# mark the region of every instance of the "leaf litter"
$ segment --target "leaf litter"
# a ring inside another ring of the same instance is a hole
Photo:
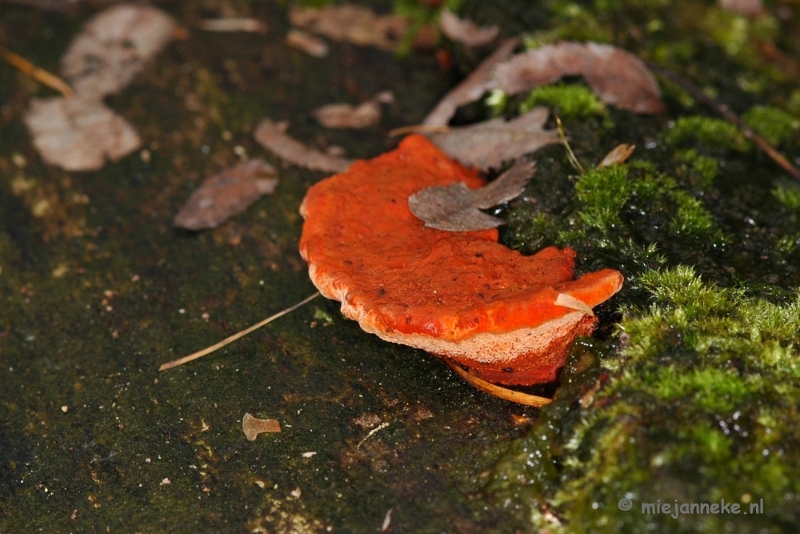
[[[292,29],[287,32],[285,41],[288,46],[301,51],[313,57],[321,58],[326,57],[329,53],[329,48],[327,44],[324,40],[309,33],[298,29]]]
[[[465,164],[485,171],[492,168],[499,168],[504,161],[513,160],[537,150],[546,145],[560,143],[560,138],[557,130],[545,130],[544,125],[548,119],[549,111],[543,107],[535,107],[530,111],[510,121],[501,118],[497,118],[466,126],[451,128],[445,132],[428,134],[428,138],[449,156]]]
[[[526,184],[534,174],[535,164],[529,161],[519,161],[496,179],[485,186],[474,190],[469,188],[462,182],[455,183],[448,186],[439,185],[426,188],[410,196],[408,202],[411,212],[418,218],[424,221],[426,227],[449,231],[468,231],[483,230],[503,225],[505,221],[479,211],[481,209],[487,209],[512,200],[522,193]]]
[[[425,118],[422,124],[431,126],[448,124],[458,107],[474,102],[481,98],[484,93],[495,86],[493,74],[496,66],[510,57],[514,49],[521,41],[517,38],[511,38],[502,42],[494,52],[490,55],[465,79],[443,97],[437,105]]]
[[[292,25],[304,30],[324,36],[335,41],[344,42],[365,46],[371,46],[390,51],[395,51],[411,25],[407,18],[397,15],[377,15],[367,7],[350,4],[340,5],[328,5],[321,8],[306,8],[294,6],[289,11],[289,19]]]
[[[171,40],[175,24],[172,18],[162,11],[152,7],[121,4],[102,11],[86,23],[81,32],[71,43],[61,62],[61,73],[74,89],[75,96],[71,98],[61,97],[43,99],[33,98],[24,120],[33,138],[34,145],[47,163],[60,166],[68,171],[89,171],[101,169],[107,160],[115,161],[127,155],[141,146],[141,140],[132,126],[103,103],[103,98],[117,93],[126,87],[152,57],[162,50]]]
[[[204,229],[215,228],[235,215],[243,211],[264,195],[273,193],[278,184],[278,180],[274,178],[263,178],[264,175],[276,175],[275,169],[265,161],[255,159],[225,170],[206,179],[200,187],[194,191],[188,200],[178,212],[173,222],[174,226],[195,231]]]
[[[343,103],[329,104],[315,109],[312,114],[320,124],[328,128],[344,128],[357,129],[377,125],[382,117],[381,104],[390,104],[394,102],[394,95],[389,91],[382,91],[373,98],[357,106]]]
[[[345,171],[353,161],[345,158],[329,155],[307,146],[285,133],[289,123],[285,121],[278,123],[266,118],[255,128],[254,137],[259,144],[279,157],[286,163],[313,170],[337,173]]]
[[[88,171],[101,169],[107,160],[116,161],[137,149],[141,144],[140,137],[130,124],[106,106],[101,101],[80,96],[70,98],[58,97],[43,99],[37,98],[33,99],[24,120],[33,138],[33,142],[45,162],[59,166],[69,171]]]
[[[642,61],[631,53],[609,45],[590,42],[585,44],[570,42],[562,42],[557,44],[547,45],[518,54],[497,66],[494,75],[496,87],[509,94],[515,94],[555,82],[565,76],[581,75],[589,86],[603,102],[638,113],[649,114],[659,114],[665,110],[658,85],[653,75]]]
[[[254,417],[249,413],[245,413],[242,422],[242,429],[246,437],[250,441],[254,441],[260,433],[280,433],[282,430],[279,421],[272,419],[262,419]]]
[[[446,8],[442,10],[439,21],[439,27],[445,36],[468,47],[475,47],[485,45],[490,43],[496,38],[499,33],[499,27],[496,25],[485,27],[479,27],[473,22],[469,20],[459,18],[455,13]]]

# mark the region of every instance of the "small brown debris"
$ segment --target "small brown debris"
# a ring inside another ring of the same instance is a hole
[[[30,108],[23,119],[33,138],[33,143],[47,163],[60,166],[69,171],[86,171],[97,170],[105,166],[106,160],[115,161],[138,149],[141,144],[139,136],[130,124],[98,100],[79,95],[73,98],[59,97],[44,99],[32,99]]]
[[[369,413],[365,413],[354,419],[353,422],[360,427],[365,430],[372,428],[380,424],[381,420],[378,415]]]
[[[492,42],[497,36],[499,32],[499,27],[495,25],[487,27],[479,27],[471,21],[462,19],[448,9],[444,9],[441,14],[439,22],[439,26],[443,33],[450,39],[461,43],[469,47],[481,46]]]
[[[611,150],[597,166],[599,168],[610,166],[616,164],[624,163],[632,154],[635,149],[635,145],[629,145],[623,143]]]
[[[533,174],[535,165],[531,162],[523,161],[516,164],[491,183],[477,189],[471,189],[462,182],[453,183],[447,186],[437,185],[423,189],[409,197],[408,204],[411,211],[415,216],[425,222],[425,227],[451,231],[471,231],[495,228],[505,222],[501,219],[491,216],[480,211],[507,202],[521,194],[527,182]]]
[[[554,82],[565,76],[581,75],[589,86],[603,102],[639,113],[654,114],[661,113],[665,110],[656,80],[645,64],[633,54],[612,46],[590,42],[585,44],[573,42],[564,42],[543,46],[517,55],[498,65],[495,71],[496,87],[511,95]]]
[[[227,169],[206,179],[179,211],[174,220],[174,226],[190,230],[199,230],[217,227],[231,217],[243,211],[262,196],[274,192],[279,180],[273,178],[267,179],[259,176],[276,174],[272,166],[261,160],[252,160],[246,163]]]
[[[118,92],[128,85],[135,75],[140,72],[148,61],[162,50],[172,39],[175,22],[164,12],[154,7],[120,4],[103,10],[87,22],[80,33],[71,43],[61,62],[61,72],[70,83],[77,94],[87,97],[92,96],[99,99]]]
[[[329,53],[329,48],[326,42],[322,39],[304,31],[296,29],[292,29],[287,32],[286,40],[286,44],[291,47],[301,51],[313,57],[321,58],[326,57]]]
[[[380,104],[394,102],[393,93],[386,91],[380,93],[373,98],[355,107],[349,104],[329,104],[315,109],[311,114],[324,126],[330,128],[346,128],[357,129],[377,125],[380,121],[382,114]]]
[[[260,433],[268,432],[271,433],[282,432],[280,424],[276,419],[260,419],[255,417],[248,413],[245,413],[242,422],[242,429],[246,437],[250,441],[254,441]]]
[[[352,160],[331,156],[303,144],[285,133],[288,126],[288,122],[275,123],[269,119],[264,119],[257,127],[254,133],[254,138],[260,145],[274,153],[287,163],[314,170],[337,173],[345,171],[351,164]]]
[[[204,19],[199,22],[198,27],[203,30],[218,32],[248,32],[265,34],[267,30],[267,25],[263,21],[252,18],[220,18],[216,19]]]
[[[560,142],[558,131],[543,129],[549,114],[547,108],[537,107],[523,115],[507,122],[502,118],[497,118],[467,126],[452,128],[445,132],[428,134],[429,139],[449,156],[465,164],[485,171],[491,168],[499,168],[503,162],[516,159],[523,155],[531,153],[549,144],[556,144]]]
[[[495,87],[493,74],[497,65],[508,59],[520,40],[516,38],[506,40],[489,56],[466,78],[452,90],[446,94],[433,110],[429,113],[423,121],[424,125],[446,125],[455,113],[458,107],[478,100],[487,91]]]
[[[732,12],[751,17],[762,15],[764,12],[763,4],[761,0],[718,0],[718,4],[721,9]]]
[[[363,46],[372,46],[391,51],[395,50],[410,27],[409,21],[404,17],[396,15],[379,16],[366,7],[350,4],[328,5],[321,8],[310,8],[292,7],[289,12],[289,19],[292,25],[329,38],[335,41],[352,43]]]

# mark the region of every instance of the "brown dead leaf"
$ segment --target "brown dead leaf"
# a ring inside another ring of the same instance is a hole
[[[510,95],[555,82],[563,76],[581,75],[589,86],[604,102],[639,113],[656,114],[665,111],[656,79],[642,61],[628,52],[606,44],[563,42],[558,44],[548,45],[519,54],[498,65],[495,71],[496,86]]]
[[[546,108],[536,107],[524,115],[507,122],[501,118],[497,118],[467,126],[451,128],[446,132],[428,134],[429,139],[451,157],[466,165],[478,168],[485,171],[491,168],[499,168],[504,161],[516,159],[523,155],[531,153],[546,145],[561,142],[557,130],[545,130],[544,125],[547,120],[549,112]]]
[[[33,143],[47,163],[60,166],[69,171],[85,171],[98,170],[104,166],[107,160],[115,161],[127,155],[142,145],[139,136],[130,124],[98,100],[79,95],[73,98],[59,97],[44,99],[33,99],[24,120],[33,138]]]
[[[311,114],[324,126],[330,128],[348,128],[357,129],[377,125],[380,121],[382,114],[380,104],[394,102],[394,96],[389,90],[380,93],[373,98],[355,107],[349,104],[329,104],[315,109]]]
[[[304,8],[296,6],[292,7],[289,12],[289,19],[292,25],[340,42],[348,42],[363,46],[372,46],[391,51],[395,50],[410,27],[409,21],[404,17],[396,15],[390,15],[378,16],[368,8],[361,6],[348,4],[328,5],[321,8]]]
[[[133,77],[142,70],[147,62],[167,45],[172,37],[176,22],[164,12],[154,7],[120,4],[103,10],[85,24],[81,32],[71,43],[61,62],[61,72],[79,95],[99,99],[118,92],[129,84]]]
[[[610,151],[598,165],[597,168],[607,167],[616,164],[624,163],[631,155],[635,149],[635,145],[630,145],[622,143]]]
[[[245,413],[242,422],[242,429],[246,437],[249,441],[253,441],[257,438],[258,434],[266,432],[273,433],[280,433],[282,430],[279,421],[272,419],[260,419],[255,417],[248,413]]]
[[[254,133],[254,138],[258,143],[278,156],[287,163],[314,170],[337,173],[345,171],[351,164],[352,160],[328,155],[315,149],[309,147],[296,140],[285,133],[288,126],[288,122],[275,123],[269,119],[264,119],[257,127]]]
[[[262,196],[274,192],[279,180],[273,178],[267,179],[261,176],[275,174],[275,168],[261,160],[251,160],[246,163],[227,169],[206,179],[200,187],[194,191],[188,200],[177,214],[173,222],[174,226],[190,230],[199,230],[216,227],[235,215],[243,211]]]
[[[516,37],[506,40],[489,56],[466,78],[458,85],[444,96],[434,109],[425,117],[422,124],[431,126],[440,125],[446,125],[455,113],[458,107],[478,100],[487,91],[495,87],[495,82],[493,75],[496,66],[507,59],[520,41]]]
[[[291,47],[299,50],[313,57],[326,57],[329,53],[329,48],[327,44],[324,40],[304,31],[296,29],[292,29],[287,32],[286,40],[286,44]]]
[[[478,209],[486,209],[509,201],[521,194],[525,185],[533,174],[535,166],[533,162],[523,161],[517,163],[492,182],[482,188],[471,190],[462,182],[444,186],[433,186],[422,190],[409,197],[408,202],[411,212],[418,218],[424,221],[426,227],[450,231],[470,231],[494,228],[506,222],[501,219],[483,213]]]
[[[496,38],[499,32],[499,27],[495,25],[487,27],[479,27],[471,21],[460,18],[450,10],[444,9],[441,13],[439,22],[439,26],[443,34],[452,40],[463,44],[468,47],[482,46],[491,42]]]

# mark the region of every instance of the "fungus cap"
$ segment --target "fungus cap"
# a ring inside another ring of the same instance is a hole
[[[308,263],[311,280],[325,297],[340,301],[342,313],[384,340],[409,345],[459,362],[490,382],[506,384],[533,384],[553,381],[564,364],[569,347],[577,336],[591,334],[597,320],[587,310],[608,299],[621,288],[623,277],[618,271],[606,269],[573,279],[574,250],[549,247],[529,257],[497,243],[497,229],[466,232],[450,232],[428,228],[409,211],[408,197],[426,187],[462,182],[474,189],[486,184],[476,173],[453,161],[422,136],[412,135],[403,140],[398,148],[371,160],[357,161],[346,171],[311,186],[299,210],[305,219],[299,252]],[[587,306],[572,306],[576,299]]]

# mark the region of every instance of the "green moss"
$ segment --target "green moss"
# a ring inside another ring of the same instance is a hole
[[[720,119],[697,116],[685,116],[677,119],[673,127],[664,134],[664,139],[668,144],[676,146],[690,145],[698,142],[731,151],[738,151],[742,152],[748,150],[749,144],[741,132],[732,124]]]
[[[554,112],[563,118],[605,117],[607,114],[605,106],[596,95],[585,86],[576,84],[557,84],[536,88],[530,92],[520,106],[520,112],[525,113],[539,104],[553,108]]]
[[[587,345],[576,348],[565,371],[565,384],[553,408],[559,417],[555,422],[545,411],[533,431],[494,471],[491,487],[501,495],[526,490],[532,501],[531,516],[535,526],[557,532],[588,532],[604,524],[608,530],[674,532],[678,523],[682,532],[732,530],[779,532],[784,522],[800,520],[800,513],[792,494],[800,491],[800,483],[791,474],[800,467],[799,455],[787,452],[800,444],[800,433],[792,423],[799,414],[798,358],[800,354],[800,294],[779,304],[702,281],[689,266],[645,273],[639,281],[651,291],[651,306],[629,308],[621,325],[626,338],[620,354],[627,361],[608,386],[592,396],[592,408],[585,407],[586,392],[573,385],[601,375],[615,357],[596,355],[591,366],[575,364],[586,359]],[[664,514],[649,515],[641,512],[642,502],[708,502],[724,500],[743,504],[764,499],[764,514],[720,515],[682,515],[678,522]],[[633,510],[623,512],[617,505],[622,497],[633,500]],[[561,527],[548,519],[554,513],[560,518]]]
[[[790,137],[800,132],[800,121],[779,108],[759,105],[751,108],[742,115],[743,121],[768,142],[774,146],[778,146],[788,141]]]
[[[705,189],[709,187],[717,176],[719,171],[719,164],[716,159],[698,154],[697,150],[692,148],[677,152],[675,156],[678,161],[681,162],[680,172],[685,176],[697,187],[701,189]]]
[[[800,211],[800,189],[793,187],[792,188],[781,186],[772,191],[773,196],[780,201],[783,205],[792,210]]]

